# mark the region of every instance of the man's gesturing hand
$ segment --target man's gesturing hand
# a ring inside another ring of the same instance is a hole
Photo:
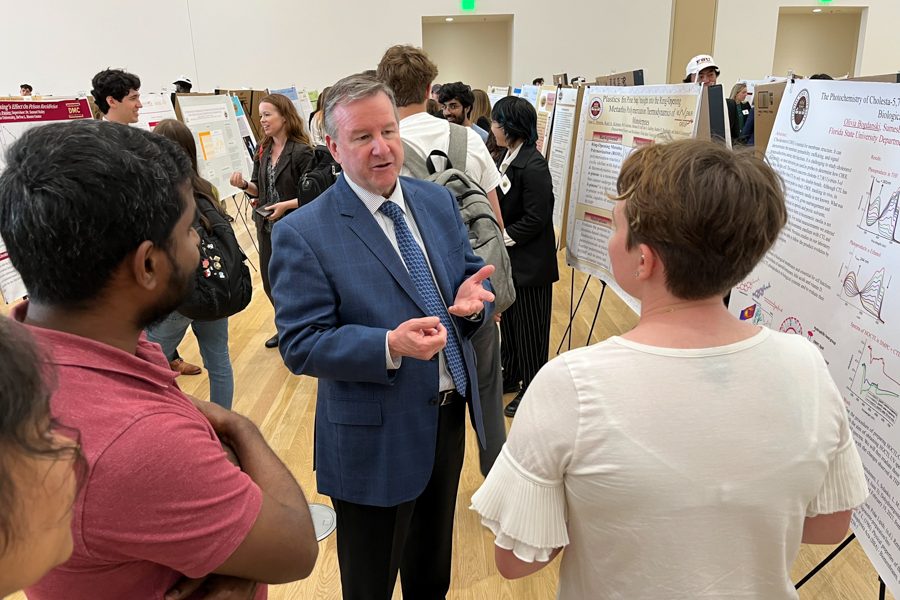
[[[446,345],[447,337],[447,330],[440,322],[439,317],[425,317],[407,320],[388,333],[388,346],[391,357],[395,359],[405,356],[423,360],[429,360]]]
[[[483,309],[484,302],[492,302],[495,295],[482,287],[483,281],[489,278],[496,268],[492,265],[486,265],[462,283],[458,291],[453,305],[447,309],[450,314],[460,317],[467,317],[471,315],[480,313]]]

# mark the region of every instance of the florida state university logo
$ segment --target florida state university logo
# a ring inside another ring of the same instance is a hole
[[[794,131],[799,131],[803,126],[808,116],[810,101],[810,97],[807,90],[803,89],[798,95],[794,101],[792,106],[791,117],[791,125]]]

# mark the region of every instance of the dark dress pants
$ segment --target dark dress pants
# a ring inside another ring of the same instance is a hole
[[[376,507],[332,499],[337,515],[337,544],[341,581],[344,600],[390,600],[399,570],[404,598],[415,600],[436,600],[445,598],[449,589],[452,557],[453,525],[459,479],[463,464],[465,433],[465,402],[459,399],[440,408],[437,439],[432,475],[422,494],[413,500],[391,507]]]

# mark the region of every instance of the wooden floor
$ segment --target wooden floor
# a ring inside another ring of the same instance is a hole
[[[258,273],[254,272],[255,293],[251,306],[230,320],[230,346],[235,375],[235,410],[246,415],[258,424],[271,445],[297,478],[311,502],[330,503],[328,498],[317,494],[314,474],[311,467],[316,381],[308,377],[295,377],[284,367],[277,350],[264,348],[264,341],[274,334],[273,311],[262,291]],[[470,427],[467,434],[466,457],[459,489],[454,546],[453,578],[449,598],[494,600],[517,599],[549,600],[555,597],[559,560],[539,573],[519,581],[506,581],[496,573],[493,563],[493,538],[480,524],[475,514],[468,509],[470,497],[483,481],[478,468],[476,439]],[[877,575],[856,541],[800,590],[800,597],[809,600],[874,600],[878,595]],[[318,562],[311,576],[304,581],[270,588],[269,599],[274,600],[314,599],[323,600],[340,598],[340,587],[334,535],[321,543]],[[611,292],[604,297],[591,340],[595,342],[628,330],[636,323],[636,316]],[[564,253],[560,253],[561,279],[554,288],[553,321],[551,337],[551,356],[555,355],[569,321],[571,270],[565,266]],[[572,347],[585,346],[596,306],[600,285],[591,279],[574,321]],[[794,582],[798,580],[831,551],[832,547],[804,546],[792,572]],[[179,378],[179,383],[186,392],[208,400],[208,381],[204,375]],[[194,337],[190,333],[180,347],[181,355],[190,362],[201,364]],[[235,225],[238,236],[252,262],[256,260],[249,233],[238,218]],[[587,277],[580,273],[574,273],[574,296],[577,301]],[[402,598],[398,585],[393,598]],[[23,600],[24,596],[18,593],[10,599]]]

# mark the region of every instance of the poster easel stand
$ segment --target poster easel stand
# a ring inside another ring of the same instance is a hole
[[[570,268],[570,310],[569,321],[560,342],[556,352],[557,356],[561,351],[562,347],[568,337],[567,351],[572,349],[572,335],[574,319],[581,304],[592,276],[588,275],[580,294],[577,304],[574,303],[574,282],[575,268]],[[586,337],[585,346],[590,344],[593,333],[607,285],[605,281],[600,280],[601,285],[601,289],[587,338]]]
[[[848,537],[841,542],[838,546],[795,585],[795,589],[799,589],[803,585],[843,551],[856,537],[855,533],[851,533]],[[885,600],[887,589],[886,584],[881,576],[878,576],[879,586],[879,600]]]
[[[796,584],[794,589],[798,589],[815,575],[849,545],[856,537],[854,533],[852,533],[826,557],[819,563]]]

